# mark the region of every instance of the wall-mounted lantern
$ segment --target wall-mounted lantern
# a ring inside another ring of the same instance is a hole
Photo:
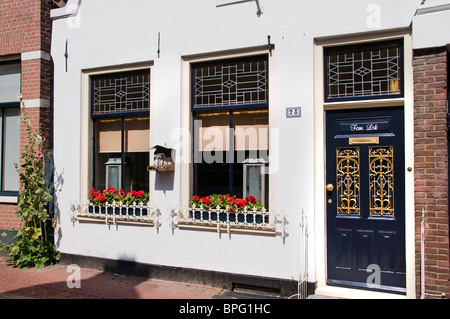
[[[173,149],[158,145],[155,146],[150,149],[154,149],[154,154],[153,159],[147,169],[149,171],[157,171],[159,172],[174,171],[174,160],[173,162],[174,155],[174,151]]]
[[[244,196],[254,196],[258,200],[260,199],[263,204],[265,203],[265,165],[268,163],[262,159],[248,159],[243,162],[243,192]]]
[[[121,159],[120,157],[116,158],[115,157],[111,157],[105,164],[106,170],[106,188],[112,187],[116,189],[120,189],[121,187],[121,175],[122,166]]]

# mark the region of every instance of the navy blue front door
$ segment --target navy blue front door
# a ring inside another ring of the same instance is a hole
[[[327,284],[332,285],[401,293],[406,292],[405,257],[404,160],[404,125],[403,108],[326,111],[326,190],[327,239]]]

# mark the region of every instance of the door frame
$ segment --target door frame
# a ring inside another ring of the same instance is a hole
[[[411,30],[407,28],[386,32],[372,32],[343,37],[326,37],[316,38],[314,42],[314,128],[315,147],[314,151],[315,163],[323,163],[315,165],[314,180],[314,213],[315,253],[310,258],[315,261],[315,280],[317,284],[315,294],[347,298],[416,298],[415,271],[415,252],[414,183],[414,148],[413,77],[412,60],[413,56]],[[349,288],[333,287],[326,284],[327,275],[326,214],[326,192],[325,188],[326,182],[326,140],[325,111],[330,110],[353,109],[359,109],[391,106],[404,106],[405,138],[404,142],[405,148],[405,221],[406,285],[406,296],[402,295]],[[404,97],[400,98],[343,102],[324,103],[324,75],[323,52],[325,47],[389,40],[404,39]]]

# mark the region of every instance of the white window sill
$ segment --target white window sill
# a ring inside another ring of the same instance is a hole
[[[17,204],[17,196],[0,196],[0,204],[5,204],[3,203],[10,204]]]
[[[149,203],[140,205],[135,204],[129,205],[113,202],[112,204],[106,203],[104,207],[94,207],[93,204],[77,202],[70,204],[70,213],[72,222],[86,222],[103,223],[108,225],[112,224],[116,225],[120,224],[133,225],[159,226],[158,216],[160,215],[159,209],[149,205]],[[141,215],[141,214],[145,209],[145,214]]]
[[[174,207],[171,211],[171,220],[172,228],[201,230],[208,231],[213,231],[230,233],[237,232],[252,234],[267,235],[275,236],[280,235],[283,239],[286,235],[286,216],[281,213],[266,212],[265,210],[260,212],[256,211],[243,211],[232,213],[218,208],[203,209],[203,206],[197,208],[194,206],[190,207]],[[220,220],[220,215],[227,217],[224,220]],[[257,222],[258,217],[261,219]]]

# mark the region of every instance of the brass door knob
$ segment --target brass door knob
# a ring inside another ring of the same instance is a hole
[[[330,192],[333,191],[334,187],[333,184],[327,184],[326,186],[326,190]]]

